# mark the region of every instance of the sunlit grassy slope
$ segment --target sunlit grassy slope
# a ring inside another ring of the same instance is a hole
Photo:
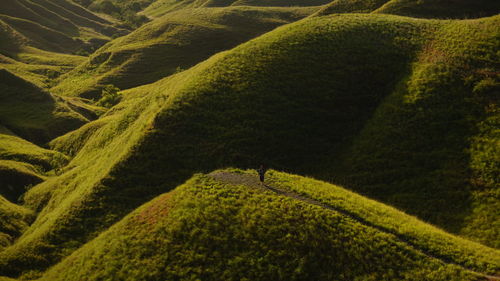
[[[218,7],[241,6],[268,7],[308,7],[324,5],[331,1],[325,0],[253,0],[211,0],[207,1],[195,0],[178,1],[172,0],[156,0],[154,2],[141,12],[151,18],[156,18],[164,15],[170,12],[184,9],[188,9],[208,7]]]
[[[17,75],[41,87],[53,86],[53,80],[60,75],[67,72],[82,62],[85,58],[74,54],[87,55],[113,38],[127,33],[127,30],[117,27],[115,23],[102,18],[71,1],[63,0],[3,0],[0,4],[0,68],[4,68]]]
[[[71,1],[63,0],[3,0],[0,9],[0,18],[5,22],[12,26],[14,29],[28,38],[39,48],[51,51],[56,51],[73,52],[85,49],[89,50],[101,44],[115,34],[123,34],[124,30],[121,30],[113,26],[113,23],[98,16]]]
[[[27,209],[20,206],[14,204],[10,202],[0,195],[0,250],[9,245],[25,230],[34,218],[33,212]]]
[[[259,186],[256,173],[246,173],[239,171],[217,171],[214,176],[198,175],[169,193],[164,194],[137,209],[97,238],[85,245],[46,273],[40,280],[101,280],[105,279],[146,280],[381,280],[479,280],[481,276],[468,270],[494,273],[500,269],[500,252],[466,240],[457,238],[383,204],[369,200],[339,187],[311,179],[270,171],[267,184],[283,193],[277,194],[266,188]]]
[[[49,171],[57,168],[63,165],[67,162],[67,157],[60,153],[53,151],[41,148],[31,143],[16,136],[9,130],[0,126],[0,194],[12,202],[17,202],[18,198],[25,192],[26,187],[39,183],[45,179],[45,174]]]
[[[498,202],[495,186],[497,179],[494,126],[498,115],[496,102],[490,94],[498,88],[498,74],[490,70],[496,67],[499,17],[465,21],[422,20],[388,15],[334,15],[312,18],[282,27],[227,52],[223,52],[192,68],[152,84],[122,92],[125,99],[100,119],[52,142],[53,146],[75,157],[58,175],[32,188],[25,196],[26,206],[40,211],[36,220],[17,242],[0,253],[0,271],[12,277],[31,269],[45,269],[151,198],[167,191],[184,181],[197,171],[207,171],[226,166],[251,167],[264,162],[273,167],[343,183],[345,187],[366,192],[382,200],[400,202],[399,207],[436,224],[492,246],[498,246]],[[406,202],[392,199],[401,191],[406,195]],[[395,158],[398,168],[392,166]]]
[[[52,82],[51,80],[62,73],[66,72],[81,63],[85,58],[80,56],[44,51],[33,46],[43,47],[36,42],[36,36],[31,36],[28,38],[2,20],[4,17],[0,16],[0,67],[7,69],[11,72],[41,87],[45,87]],[[48,36],[36,28],[32,31],[56,46],[60,46],[64,45],[64,37],[61,38]],[[22,21],[20,19],[15,20]]]
[[[78,112],[78,106],[73,104],[68,100],[52,95],[38,87],[4,69],[0,69],[0,85],[2,89],[0,93],[0,124],[16,134],[32,142],[39,144],[43,144],[54,138],[79,127],[90,120]]]
[[[121,89],[125,89],[153,82],[182,69],[186,69],[218,52],[229,49],[248,40],[273,29],[278,26],[298,20],[307,16],[314,12],[315,8],[257,8],[241,7],[239,8],[213,8],[185,9],[178,12],[171,13],[144,26],[126,36],[113,41],[97,51],[84,63],[58,80],[62,81],[51,90],[62,95],[93,97],[100,95],[103,85],[113,84]]]
[[[416,17],[421,18],[476,18],[495,15],[500,13],[500,2],[493,0],[457,0],[453,1],[445,0],[334,0],[320,10],[317,14],[322,15],[337,13],[351,13],[355,12],[362,13],[368,13],[372,12]]]

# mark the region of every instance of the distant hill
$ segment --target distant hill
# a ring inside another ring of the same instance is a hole
[[[494,273],[500,269],[499,251],[455,237],[392,208],[323,182],[283,173],[270,172],[266,187],[259,185],[256,174],[239,171],[218,171],[209,175],[197,175],[184,184],[140,207],[95,239],[88,243],[48,271],[40,280],[100,280],[105,279],[148,280],[183,280],[187,279],[222,280],[344,280],[478,280],[482,277],[477,271]]]
[[[121,89],[127,89],[156,81],[177,71],[186,69],[206,59],[215,53],[226,50],[277,27],[303,18],[313,13],[316,9],[304,8],[259,8],[240,7],[236,8],[208,8],[186,9],[166,15],[144,26],[124,37],[114,40],[94,53],[87,61],[59,79],[60,83],[51,90],[62,95],[96,98],[101,94],[101,89],[108,84],[112,84]]]
[[[27,207],[40,211],[35,221],[17,242],[0,253],[0,271],[12,277],[32,269],[43,271],[121,219],[132,210],[158,195],[168,191],[200,171],[208,171],[222,167],[254,167],[264,162],[272,167],[342,183],[345,187],[394,204],[402,209],[453,232],[495,247],[498,243],[496,212],[499,208],[495,195],[497,178],[495,144],[496,100],[490,95],[499,88],[498,78],[494,73],[497,51],[499,16],[475,20],[457,21],[426,20],[387,15],[356,15],[313,17],[277,29],[226,52],[220,53],[189,69],[154,83],[122,92],[123,100],[97,120],[51,142],[51,146],[74,158],[57,175],[31,189],[23,196]],[[460,276],[461,268],[450,276]]]
[[[93,113],[82,106],[69,100],[54,96],[31,83],[15,75],[4,69],[0,69],[0,85],[2,88],[0,95],[0,124],[16,134],[32,142],[39,144],[44,144],[56,137],[78,128],[85,123],[89,121],[86,111]]]
[[[374,0],[370,1],[366,0],[334,0],[319,11],[316,15],[324,15],[336,13],[371,13],[369,12],[408,16],[422,18],[439,18],[446,19],[455,18],[459,19],[476,18],[491,16],[500,13],[500,2],[493,0]]]
[[[20,206],[14,204],[10,202],[0,195],[0,250],[11,244],[23,231],[27,228],[34,218],[33,212],[27,209]]]
[[[246,6],[263,7],[307,7],[320,6],[329,3],[329,0],[270,0],[211,0],[207,1],[193,0],[178,1],[172,0],[156,0],[140,13],[152,18],[160,17],[168,13],[179,10],[186,9],[214,7]]]
[[[75,67],[84,59],[81,55],[87,55],[113,38],[124,35],[130,31],[123,28],[114,20],[105,19],[70,1],[64,0],[5,0],[0,3],[0,68],[5,68],[19,76],[43,88],[52,86],[53,79]]]
[[[62,51],[71,53],[80,50],[91,49],[101,45],[112,36],[123,34],[127,32],[113,26],[113,23],[94,14],[71,1],[63,0],[41,0],[37,1],[27,0],[3,0],[0,6],[0,15],[2,20],[5,21],[19,32],[38,44],[35,47],[50,51]],[[58,36],[57,40],[58,44],[54,46],[51,37]]]

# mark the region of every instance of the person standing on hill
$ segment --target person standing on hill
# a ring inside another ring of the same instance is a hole
[[[260,165],[259,169],[257,169],[258,174],[259,174],[260,181],[263,185],[265,177],[265,175],[266,171],[267,173],[268,168],[263,165]]]

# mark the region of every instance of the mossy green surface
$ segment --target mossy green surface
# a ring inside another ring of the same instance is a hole
[[[98,120],[52,142],[53,147],[75,156],[60,174],[32,188],[24,197],[27,207],[40,211],[36,220],[17,242],[0,253],[0,271],[12,277],[30,270],[44,270],[72,252],[149,199],[172,189],[195,173],[229,166],[250,167],[266,162],[269,166],[343,183],[345,187],[391,202],[398,189],[411,191],[398,207],[461,234],[494,246],[498,239],[492,231],[496,215],[494,139],[497,103],[488,95],[496,89],[497,76],[490,74],[497,64],[498,17],[464,21],[421,20],[395,16],[354,14],[311,18],[279,28],[230,51],[221,53],[194,67],[154,83],[122,92],[123,100]],[[445,267],[434,279],[473,277]],[[463,204],[464,195],[468,201],[463,212],[456,212],[455,205]],[[472,183],[481,183],[481,192],[476,192]],[[445,204],[433,194],[448,196]],[[376,130],[371,141],[367,142],[370,130]],[[400,169],[389,169],[396,159]],[[481,221],[482,228],[467,228]],[[471,151],[471,162],[462,154]],[[424,268],[422,279],[430,276]],[[376,177],[377,172],[385,173],[386,177]],[[449,139],[444,128],[452,130]],[[391,128],[380,133],[376,128]],[[433,163],[427,167],[422,159]],[[399,150],[412,152],[398,155]],[[373,279],[385,277],[374,274]],[[426,132],[420,139],[418,132]],[[365,272],[354,268],[352,272]]]
[[[500,2],[492,0],[458,0],[454,1],[442,0],[334,0],[319,11],[316,15],[324,15],[336,13],[371,13],[371,12],[415,17],[418,18],[431,18],[448,19],[453,18],[462,19],[477,18],[491,16],[500,13]]]
[[[208,58],[212,55],[221,51],[226,50],[273,29],[278,26],[299,20],[311,14],[316,9],[304,8],[260,8],[240,7],[238,8],[211,8],[185,9],[167,15],[143,26],[130,34],[115,40],[104,46],[95,53],[85,62],[67,74],[59,78],[59,83],[51,90],[56,93],[67,96],[81,96],[98,99],[102,89],[105,85],[112,84],[121,89],[126,89],[153,82],[179,71],[184,70]]]
[[[310,204],[259,186],[256,173],[217,171],[214,176],[198,175],[171,192],[163,195],[140,207],[100,236],[87,244],[47,272],[40,280],[101,280],[105,279],[146,280],[359,280],[479,280],[481,275],[472,271],[494,272],[500,268],[499,252],[469,241],[454,237],[394,209],[323,182],[271,171],[267,183],[272,188],[303,194],[314,203],[320,200],[326,205]]]
[[[114,34],[123,34],[127,32],[113,26],[113,23],[98,16],[71,1],[61,0],[41,0],[37,1],[25,0],[3,0],[0,12],[0,17],[20,33],[24,35],[35,43],[39,48],[51,51],[75,52],[81,49],[90,49],[97,46],[102,45],[102,40],[107,40]]]
[[[32,211],[10,202],[0,195],[0,250],[11,244],[23,231],[27,228],[34,218],[34,215]]]
[[[170,0],[159,0],[155,1],[140,13],[152,18],[157,18],[171,12],[186,9],[194,9],[212,7],[235,7],[239,6],[268,7],[314,7],[319,8],[319,6],[329,3],[328,0],[270,0],[272,1],[264,0],[211,0],[207,1],[193,0],[180,1]]]
[[[78,128],[90,120],[71,107],[75,107],[71,103],[60,97],[54,96],[38,87],[4,69],[0,69],[0,84],[2,88],[0,95],[0,124],[22,137],[32,142],[39,144],[45,144],[50,140],[67,132]]]

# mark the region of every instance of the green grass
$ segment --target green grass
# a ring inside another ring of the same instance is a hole
[[[500,4],[498,1],[490,0],[459,0],[451,2],[444,0],[426,0],[422,1],[410,0],[391,0],[373,12],[425,18],[477,18],[497,15],[500,11]]]
[[[0,250],[11,244],[29,225],[34,219],[34,215],[32,211],[10,202],[0,195]]]
[[[490,0],[459,0],[455,1],[439,0],[334,0],[319,11],[316,15],[324,15],[336,13],[369,13],[371,12],[415,17],[420,18],[440,18],[444,19],[455,18],[459,19],[476,18],[491,16],[498,14],[500,11],[500,5],[498,1]]]
[[[0,126],[0,178],[2,179],[0,183],[0,194],[12,202],[17,202],[21,195],[25,193],[26,189],[45,180],[50,171],[59,168],[67,163],[67,157],[58,152],[41,148],[17,136],[4,127]]]
[[[480,275],[469,270],[493,273],[500,269],[499,252],[469,241],[457,238],[392,208],[367,199],[336,186],[315,180],[272,171],[269,178],[270,186],[305,194],[309,198],[320,200],[335,210],[326,209],[291,197],[277,195],[271,191],[245,182],[258,179],[256,173],[217,171],[242,178],[241,184],[233,184],[204,175],[197,175],[173,191],[162,195],[140,207],[101,235],[78,250],[51,269],[40,280],[100,280],[104,279],[149,280],[390,280],[479,280]]]
[[[33,165],[24,163],[10,160],[0,160],[0,177],[2,181],[0,184],[0,195],[4,197],[12,202],[17,202],[20,196],[25,193],[27,187],[35,185],[43,181],[45,177],[39,173],[41,172]]]
[[[179,70],[186,69],[218,52],[229,49],[254,37],[271,30],[278,26],[298,20],[311,14],[314,10],[309,8],[219,8],[187,9],[169,14],[146,25],[124,37],[118,38],[97,51],[84,63],[59,79],[60,83],[52,89],[55,93],[67,96],[81,96],[97,99],[105,85],[112,84],[121,89],[125,89],[153,82],[172,74]]]
[[[234,7],[238,6],[269,7],[311,7],[323,5],[328,3],[328,0],[274,0],[270,1],[266,0],[211,0],[207,1],[195,0],[178,1],[172,0],[159,0],[155,1],[140,13],[152,18],[157,18],[163,16],[168,13],[185,9],[191,9],[213,7]]]
[[[39,144],[44,144],[54,138],[79,127],[90,120],[80,113],[77,105],[68,100],[52,95],[38,87],[4,69],[0,69],[0,84],[2,88],[0,95],[0,120],[1,124],[18,135],[32,142]]]
[[[62,0],[55,1],[45,0],[34,1],[28,0],[5,0],[0,14],[2,19],[14,27],[19,32],[27,37],[44,50],[53,50],[50,48],[56,48],[65,52],[74,52],[80,49],[95,47],[96,42],[85,38],[86,30],[90,30],[95,34],[94,39],[108,39],[114,34],[124,33],[124,30],[114,27],[113,23],[98,16],[76,4],[70,1]],[[50,42],[56,38],[57,42]]]
[[[39,212],[36,220],[17,242],[0,253],[0,271],[12,277],[32,270],[44,270],[75,250],[143,203],[183,182],[194,173],[230,166],[251,167],[264,163],[277,168],[342,183],[347,188],[362,191],[388,202],[408,202],[397,207],[471,238],[495,246],[494,226],[498,208],[491,183],[495,183],[494,124],[497,105],[489,94],[496,89],[496,76],[490,74],[495,67],[498,17],[466,21],[421,20],[396,16],[356,14],[309,18],[277,29],[227,52],[220,53],[198,65],[154,83],[122,92],[123,100],[96,121],[53,141],[52,146],[75,157],[61,170],[62,174],[32,188],[24,197],[27,206]],[[398,190],[407,196],[407,201],[397,201],[392,198]],[[450,273],[447,266],[441,273],[457,279],[461,269]],[[461,263],[475,263],[476,258],[460,260],[453,254],[445,254]],[[483,228],[467,228],[481,220]],[[463,206],[467,209],[457,213],[454,205]],[[446,204],[433,195],[446,196]],[[485,205],[482,200],[492,201],[494,205]],[[483,183],[480,190],[472,184]],[[399,169],[391,169],[396,162]]]

